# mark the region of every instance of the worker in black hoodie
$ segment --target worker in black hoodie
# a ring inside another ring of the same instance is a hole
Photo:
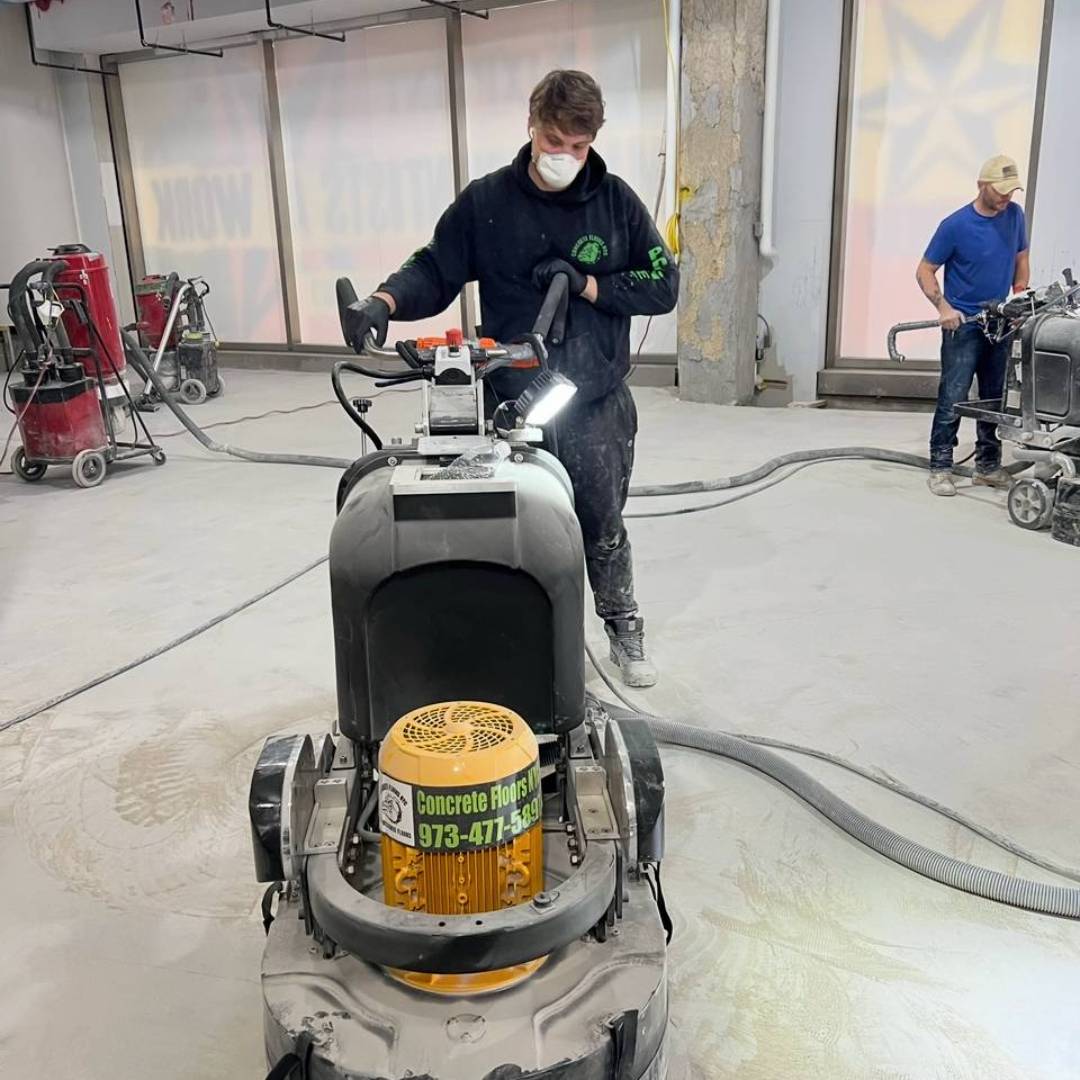
[[[509,341],[529,331],[544,293],[557,273],[569,276],[571,298],[564,342],[551,350],[549,364],[577,384],[578,393],[557,419],[557,452],[572,481],[596,611],[606,625],[611,657],[628,686],[650,686],[658,676],[645,651],[644,626],[634,596],[631,549],[622,518],[633,460],[638,415],[625,381],[630,365],[630,318],[634,315],[659,315],[673,310],[678,294],[678,272],[644,205],[625,182],[610,173],[591,145],[604,121],[604,104],[598,83],[581,71],[555,70],[539,83],[530,97],[529,141],[511,164],[471,183],[440,218],[430,244],[416,253],[372,295],[351,305],[343,320],[346,341],[359,352],[368,332],[382,345],[391,317],[409,322],[444,311],[468,281],[479,282],[484,335]],[[510,399],[519,393],[521,373],[506,368],[489,378],[488,392]]]

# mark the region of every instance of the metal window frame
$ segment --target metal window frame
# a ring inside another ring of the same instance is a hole
[[[465,91],[465,67],[461,13],[447,13],[445,28],[453,181],[455,198],[467,187],[469,180],[469,153]],[[474,331],[478,323],[474,289],[471,283],[467,283],[461,292],[459,300],[462,325],[468,335]]]
[[[281,284],[286,341],[282,342],[248,343],[223,343],[223,349],[277,352],[346,352],[345,348],[304,341],[301,330],[293,240],[284,153],[279,92],[274,47],[277,42],[312,36],[309,31],[297,28],[272,32],[257,32],[201,43],[221,50],[254,47],[261,48],[267,140],[266,152],[270,167],[273,218]],[[378,26],[432,19],[440,20],[445,27],[453,186],[456,197],[469,183],[467,121],[465,95],[462,17],[476,12],[531,5],[547,0],[461,0],[457,8],[431,6],[320,24],[326,32],[345,32]],[[114,77],[105,79],[106,99],[132,289],[146,273],[145,250],[137,202],[121,81]],[[101,61],[110,74],[118,73],[120,64],[155,61],[166,57],[151,50],[106,55]],[[460,298],[461,324],[471,331],[477,323],[475,290],[465,287]]]
[[[136,196],[128,132],[121,81],[117,64],[111,64],[117,77],[102,79],[113,161],[117,179],[121,213],[121,221],[127,257],[130,286],[134,305],[135,285],[147,274],[141,224]],[[103,67],[107,62],[102,58]]]
[[[262,53],[265,113],[272,206],[285,327],[286,347],[291,349],[301,342],[299,303],[284,146],[284,142],[274,41],[264,39],[259,46]]]
[[[1036,86],[1036,93],[1029,158],[1027,184],[1025,191],[1025,212],[1029,244],[1034,216],[1039,158],[1041,147],[1046,99],[1046,94],[1055,8],[1055,0],[1044,0],[1044,8]]]
[[[855,48],[860,0],[844,0],[842,23],[841,57],[834,164],[832,217],[826,338],[825,369],[892,371],[940,371],[940,362],[931,360],[906,360],[903,365],[887,357],[844,357],[840,351],[840,333],[842,313],[843,266],[846,225],[845,207],[850,167]],[[1031,233],[1044,113],[1055,0],[1043,0],[1043,14],[1033,116],[1025,206],[1029,239]]]

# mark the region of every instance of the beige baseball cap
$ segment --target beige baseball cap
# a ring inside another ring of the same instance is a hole
[[[1019,177],[1018,167],[1014,159],[1005,155],[997,155],[990,158],[982,165],[978,180],[982,182],[988,182],[1000,195],[1006,195],[1017,190],[1023,190]]]

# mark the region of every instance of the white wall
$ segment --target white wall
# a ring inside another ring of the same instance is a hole
[[[0,4],[0,149],[0,281],[7,281],[24,264],[46,253],[49,247],[78,240],[70,175],[55,84],[50,69],[34,67],[30,61],[22,6]],[[7,293],[0,293],[0,317],[6,322]]]
[[[1077,178],[1080,173],[1080,143],[1075,106],[1076,59],[1080,52],[1080,3],[1075,0],[1059,0],[1055,4],[1036,192],[1032,218],[1031,253],[1032,284],[1039,286],[1058,278],[1062,269],[1070,266],[1080,278],[1080,198]]]
[[[774,344],[769,373],[777,366],[790,379],[793,400],[809,400],[816,397],[816,378],[825,358],[836,120],[842,28],[842,0],[788,0],[782,10],[774,211],[774,239],[778,253],[770,266],[764,261],[758,308],[772,327]]]

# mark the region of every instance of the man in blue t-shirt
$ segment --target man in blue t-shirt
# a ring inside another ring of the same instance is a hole
[[[988,342],[978,325],[963,321],[986,304],[1003,300],[1013,291],[1027,290],[1029,279],[1028,242],[1023,208],[1011,202],[1014,191],[1022,190],[1015,160],[1001,154],[986,161],[979,174],[977,199],[945,218],[939,225],[918,266],[916,275],[919,287],[939,312],[942,332],[940,385],[930,438],[930,491],[939,496],[956,495],[951,466],[961,419],[952,412],[956,404],[967,399],[973,379],[977,377],[980,399],[999,399],[1003,395],[1009,344]],[[1001,447],[994,422],[977,423],[975,484],[1007,489],[1012,476],[1001,467]],[[945,268],[943,294],[935,274],[941,265]]]

